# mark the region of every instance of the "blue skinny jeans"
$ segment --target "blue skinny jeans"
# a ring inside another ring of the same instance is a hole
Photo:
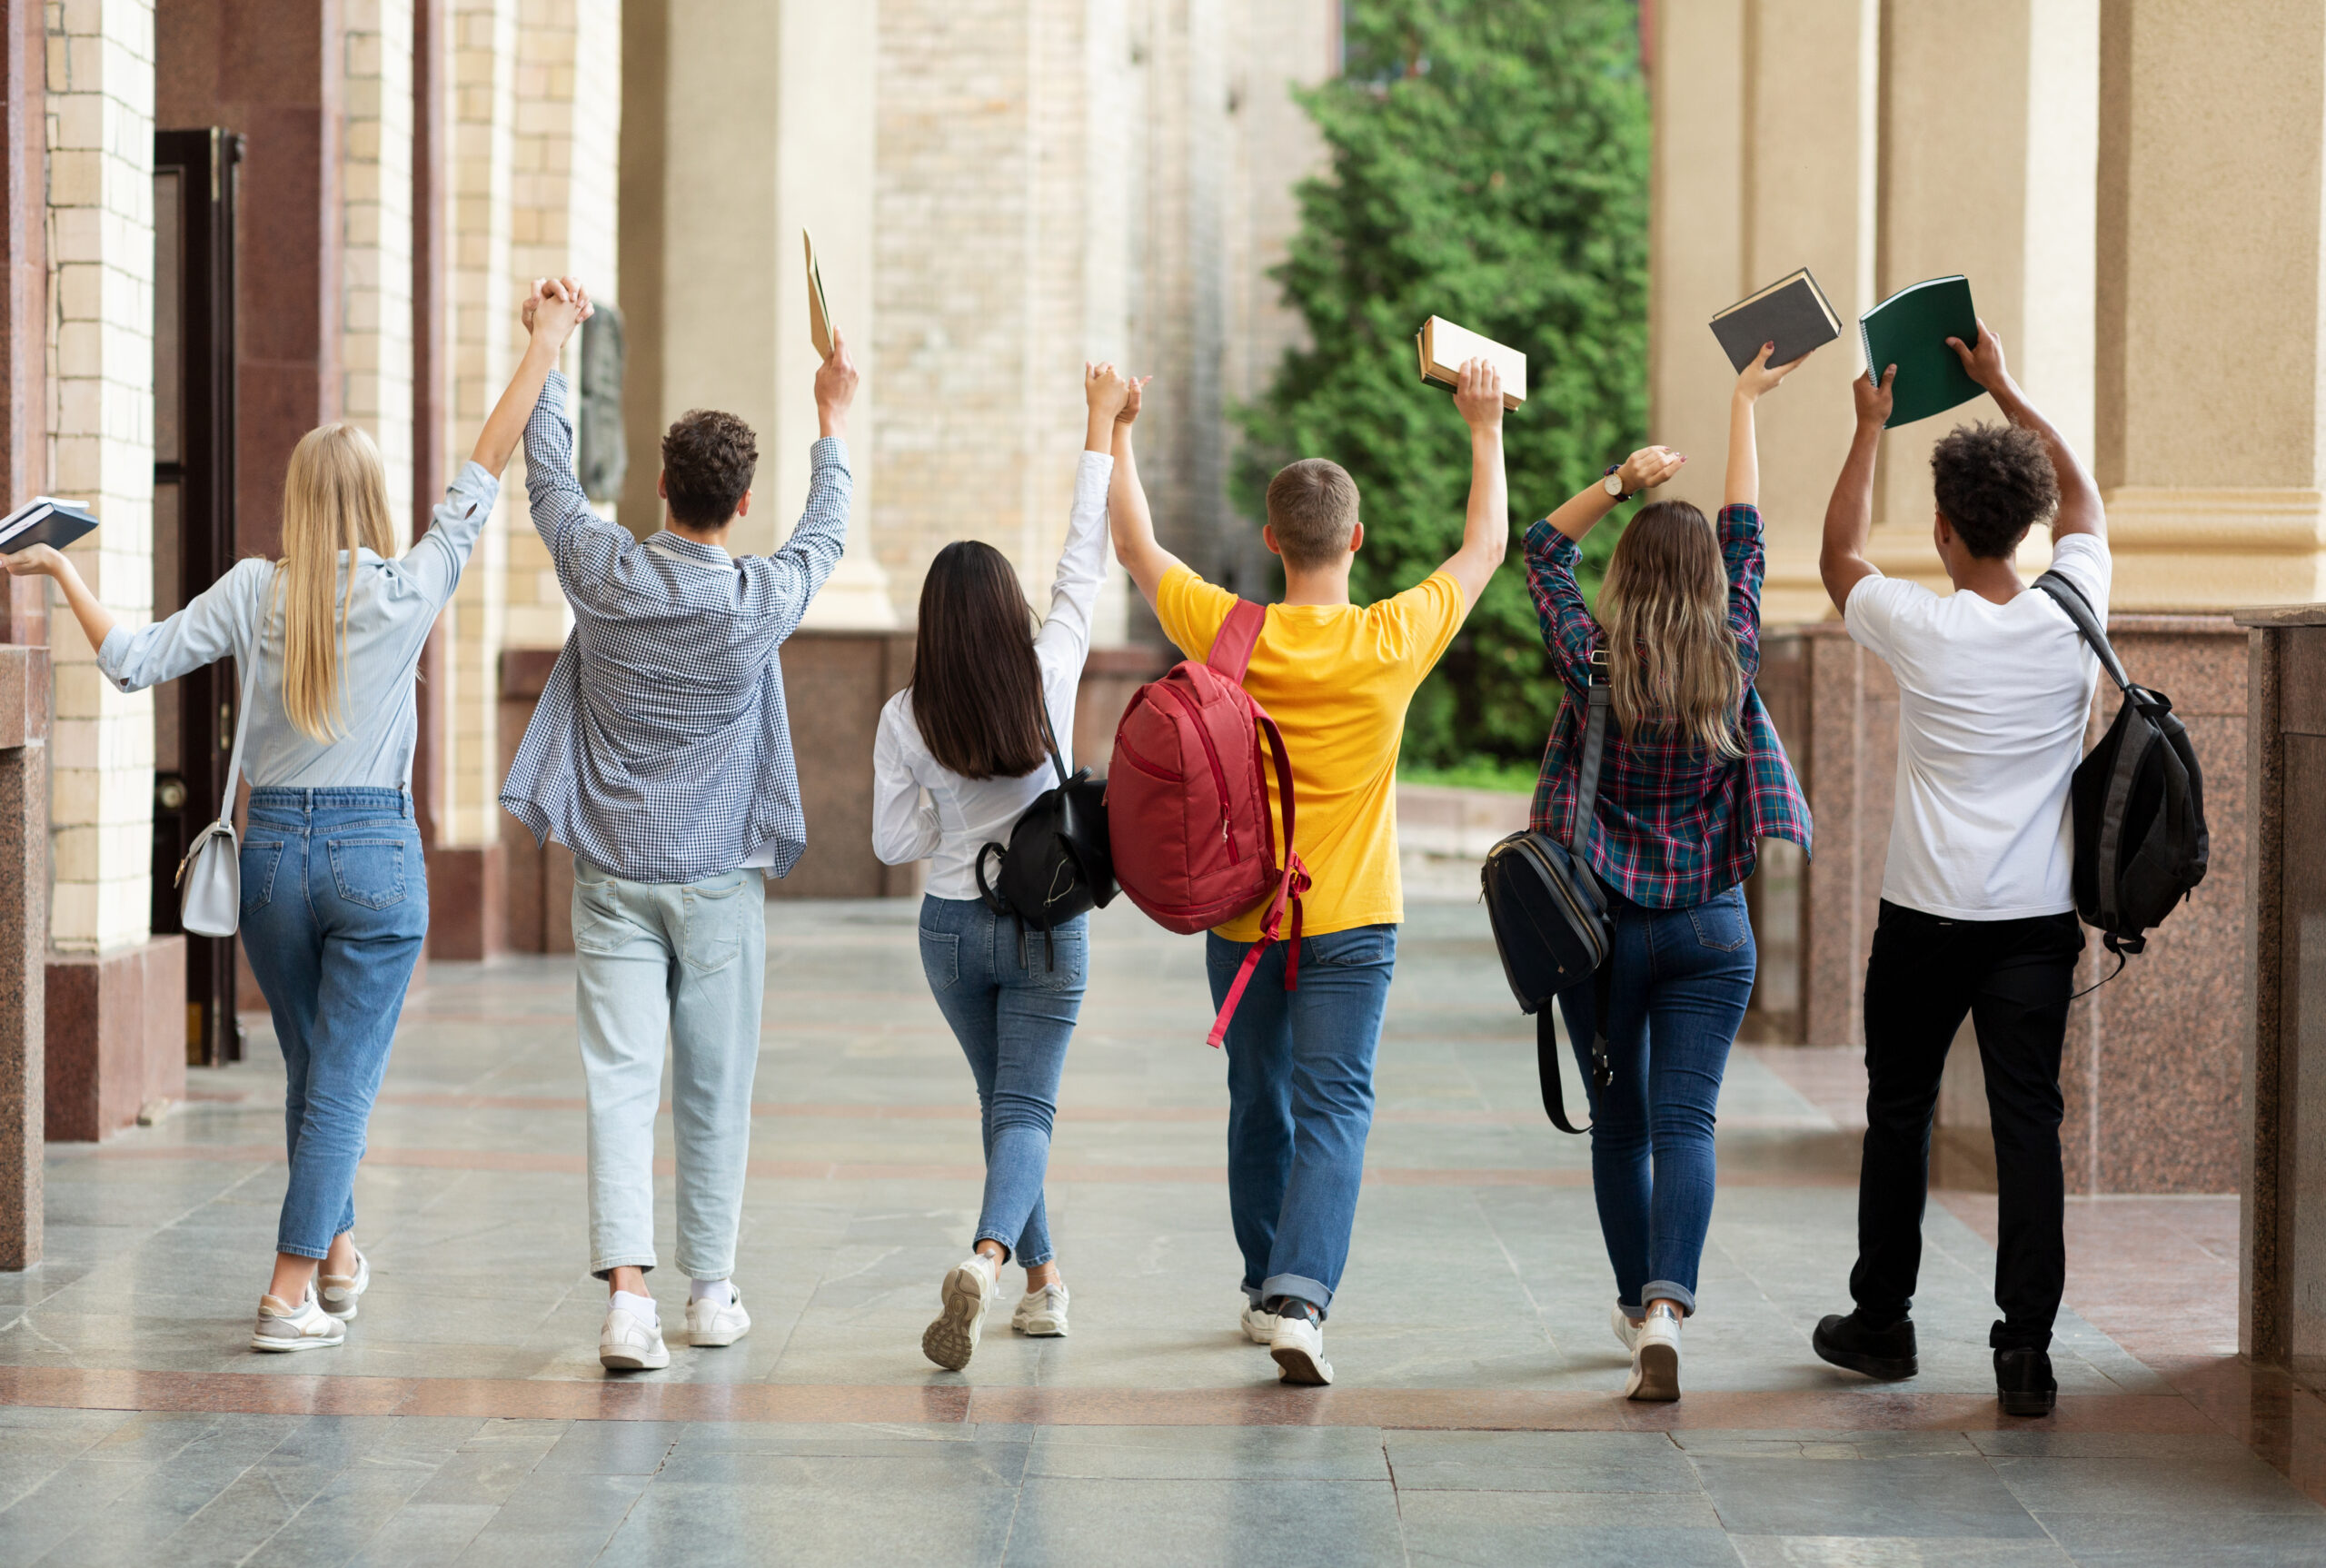
[[[1593,1176],[1598,1216],[1624,1311],[1637,1318],[1648,1299],[1667,1298],[1694,1314],[1700,1260],[1714,1203],[1716,1168],[1714,1131],[1725,1065],[1750,998],[1757,958],[1741,888],[1732,888],[1692,908],[1649,909],[1615,895],[1609,1042],[1613,1083],[1604,1093],[1591,1081],[1594,999],[1591,985],[1572,988],[1558,998],[1590,1098]]]
[[[1087,915],[1062,923],[1045,935],[979,902],[929,897],[920,911],[919,938],[924,970],[934,997],[968,1059],[979,1097],[987,1173],[975,1241],[995,1240],[1022,1266],[1044,1265],[1055,1258],[1042,1196],[1059,1084],[1088,977]]]
[[[286,1068],[285,1125],[290,1175],[279,1220],[277,1252],[321,1260],[335,1236],[353,1227],[353,1184],[407,988],[428,927],[427,874],[410,795],[399,789],[371,788],[271,789],[253,789],[240,858],[240,935],[254,976],[267,999]]]

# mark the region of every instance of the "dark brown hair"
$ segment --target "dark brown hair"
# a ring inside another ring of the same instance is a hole
[[[1267,521],[1274,531],[1277,549],[1288,565],[1304,568],[1324,566],[1347,551],[1358,511],[1358,490],[1352,477],[1338,464],[1325,459],[1305,459],[1288,464],[1272,478],[1266,493]]]
[[[1033,640],[1034,619],[1012,567],[999,551],[980,541],[959,541],[947,546],[933,559],[923,583],[910,687],[914,717],[930,754],[942,767],[970,779],[1023,777],[1043,764],[1048,755],[1042,731],[1044,694]]]
[[[2034,432],[2009,425],[1983,423],[1958,427],[1939,441],[1931,456],[1936,505],[1975,558],[1998,559],[2008,557],[2033,525],[2053,512],[2059,499],[2057,478],[2043,442]]]
[[[695,410],[686,412],[668,429],[661,446],[667,502],[673,521],[695,528],[718,528],[733,517],[755,474],[757,453],[754,432],[741,418],[721,411]]]

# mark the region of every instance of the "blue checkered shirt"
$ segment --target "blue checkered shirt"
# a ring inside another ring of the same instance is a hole
[[[736,869],[755,849],[771,848],[774,874],[786,874],[806,846],[778,650],[841,557],[853,484],[842,440],[826,437],[813,445],[807,509],[787,543],[771,556],[731,559],[724,550],[661,531],[642,542],[591,511],[576,474],[564,377],[552,374],[523,433],[532,520],[551,554],[575,621],[511,768],[499,801],[543,840],[552,837],[622,878],[660,885],[701,880]]]

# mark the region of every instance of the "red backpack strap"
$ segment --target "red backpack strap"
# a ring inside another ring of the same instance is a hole
[[[1265,621],[1265,606],[1238,598],[1217,634],[1205,663],[1240,686]]]
[[[1206,1043],[1215,1047],[1222,1047],[1227,1029],[1262,954],[1275,940],[1288,939],[1285,989],[1297,990],[1303,911],[1301,896],[1311,884],[1306,867],[1292,848],[1295,821],[1295,796],[1287,751],[1273,717],[1253,703],[1256,720],[1268,741],[1277,781],[1277,795],[1284,819],[1284,846],[1279,883],[1263,918],[1259,938],[1251,945],[1218,1014]],[[1288,938],[1279,935],[1287,903],[1292,916]]]

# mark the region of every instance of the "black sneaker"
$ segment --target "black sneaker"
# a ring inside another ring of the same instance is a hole
[[[2047,1351],[2035,1349],[1998,1349],[1993,1354],[2000,1403],[2005,1414],[2016,1416],[2039,1416],[2052,1414],[2055,1405],[2057,1388]]]
[[[1813,1349],[1825,1362],[1879,1380],[1894,1381],[1914,1377],[1919,1371],[1915,1331],[1910,1317],[1881,1329],[1869,1327],[1855,1310],[1848,1315],[1829,1315],[1822,1319],[1813,1335]]]

